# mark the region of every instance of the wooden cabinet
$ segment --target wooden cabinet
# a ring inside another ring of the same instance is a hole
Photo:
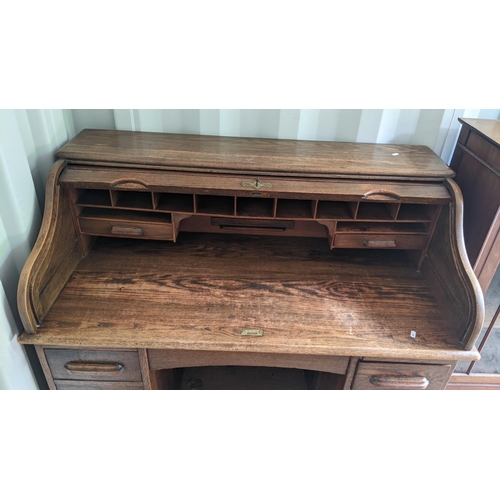
[[[157,389],[174,387],[181,368],[229,366],[291,368],[316,374],[309,378],[317,388],[356,389],[443,389],[457,360],[478,359],[473,346],[483,322],[483,296],[466,256],[462,235],[462,197],[452,171],[426,147],[249,139],[85,130],[62,148],[48,180],[46,210],[39,238],[24,268],[19,287],[18,302],[25,329],[19,342],[35,345],[52,389]]]
[[[456,173],[456,181],[462,191],[464,200],[464,236],[468,257],[485,293],[494,275],[500,261],[500,121],[494,120],[470,119],[460,119],[462,127],[450,166]]]

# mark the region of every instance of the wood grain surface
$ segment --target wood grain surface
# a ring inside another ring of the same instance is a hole
[[[83,255],[80,248],[72,221],[70,204],[58,183],[58,178],[66,163],[59,159],[53,166],[47,179],[45,204],[46,204],[40,231],[33,249],[25,263],[19,281],[17,298],[19,313],[26,332],[34,333]]]
[[[477,119],[467,118],[459,118],[459,122],[467,125],[475,129],[481,135],[490,141],[500,147],[500,120]]]
[[[500,374],[489,374],[475,373],[469,375],[457,373],[453,373],[446,387],[446,390],[500,390]]]
[[[441,159],[426,146],[345,143],[325,141],[302,141],[172,134],[88,129],[82,131],[56,153],[57,157],[89,164],[118,163],[133,165],[145,165],[159,169],[177,167],[192,168],[197,167],[207,171],[277,172],[289,174],[312,175],[343,175],[440,178],[453,177],[454,173]]]
[[[120,382],[98,381],[84,381],[62,380],[56,380],[55,385],[57,390],[143,390],[144,388],[142,382]]]
[[[180,234],[177,243],[124,240],[98,240],[90,254],[82,260],[36,334],[20,336],[20,342],[53,345],[189,349],[302,354],[402,357],[430,359],[475,359],[475,354],[464,351],[424,280],[402,252],[391,250],[391,260],[384,251],[330,250],[326,240],[313,239]],[[242,329],[264,329],[264,337],[241,337]],[[416,338],[409,337],[412,330],[417,332]]]
[[[161,370],[175,368],[210,366],[249,366],[295,368],[341,374],[345,374],[349,360],[349,357],[331,356],[306,355],[278,354],[222,351],[197,351],[174,349],[148,349],[148,356],[150,370]]]
[[[361,361],[358,365],[352,386],[352,390],[439,390],[444,389],[452,373],[452,365],[399,364],[397,363],[374,363]]]
[[[105,190],[110,189],[116,184],[125,181],[138,183],[142,189],[159,192],[210,194],[234,196],[253,196],[256,191],[270,196],[299,198],[332,199],[348,201],[363,198],[374,200],[384,194],[386,199],[390,193],[390,199],[408,203],[449,203],[450,195],[441,183],[407,182],[402,181],[398,182],[382,180],[376,182],[359,179],[354,183],[350,180],[309,179],[305,178],[295,179],[273,176],[259,177],[260,182],[272,185],[258,189],[240,186],[242,182],[255,180],[246,172],[230,175],[225,174],[213,175],[185,172],[166,172],[133,168],[134,169],[69,165],[62,173],[59,181],[62,186],[69,187],[101,189]],[[108,198],[105,206],[110,206]]]

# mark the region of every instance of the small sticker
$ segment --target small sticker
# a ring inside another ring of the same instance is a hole
[[[410,333],[410,337],[412,338],[416,338],[416,331],[411,331]]]
[[[392,153],[392,156],[399,156],[399,153]]]

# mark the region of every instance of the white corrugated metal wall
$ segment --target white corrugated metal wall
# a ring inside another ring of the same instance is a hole
[[[33,389],[37,386],[24,349],[17,343],[16,338],[22,328],[16,305],[16,289],[22,267],[35,241],[40,225],[44,202],[44,188],[48,172],[54,160],[54,152],[83,128],[94,128],[215,135],[311,140],[420,144],[427,145],[448,164],[459,132],[458,117],[500,119],[500,110],[425,110],[377,110],[373,109],[355,110],[233,110],[133,110],[125,109],[105,110],[59,110],[0,110],[0,368],[0,389]]]
[[[48,173],[54,160],[54,152],[69,139],[75,135],[71,110],[0,110],[0,308],[0,389],[35,389],[37,386],[25,352],[16,339],[22,327],[17,310],[16,295],[18,281],[22,267],[35,242],[41,222],[45,195],[45,184]]]

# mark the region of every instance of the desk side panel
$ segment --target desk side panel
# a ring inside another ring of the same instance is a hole
[[[443,208],[441,215],[436,227],[435,232],[422,266],[421,271],[432,289],[435,297],[453,328],[457,338],[462,344],[465,350],[471,350],[481,330],[484,319],[484,298],[478,281],[468,260],[463,237],[463,198],[458,186],[453,180],[447,180],[446,184],[453,198],[453,202]]]
[[[58,184],[59,176],[66,165],[65,160],[60,160],[55,163],[50,172],[47,180],[46,195],[46,204],[40,232],[34,247],[23,268],[18,287],[18,306],[23,325],[27,333],[35,333],[38,327],[63,288],[82,257],[82,253],[74,229],[69,202]]]

